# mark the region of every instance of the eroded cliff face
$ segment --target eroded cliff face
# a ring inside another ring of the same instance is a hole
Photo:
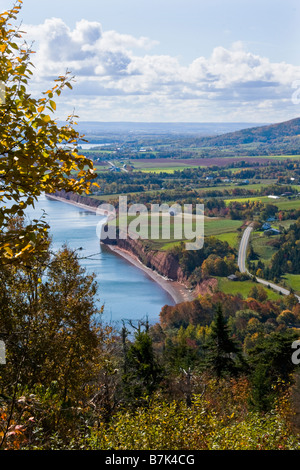
[[[135,240],[130,238],[124,239],[104,239],[100,242],[106,245],[113,245],[133,256],[137,258],[141,263],[165,277],[172,280],[188,286],[189,283],[187,278],[184,274],[175,255],[167,251],[154,251],[147,248],[147,244],[141,240]],[[64,191],[57,191],[54,195],[64,199],[89,206],[97,209],[100,205],[99,200],[94,199],[91,197],[83,196],[73,193],[67,193]],[[217,285],[217,279],[209,279],[196,286],[195,291],[195,295],[203,295],[206,293],[210,293],[216,289]]]
[[[112,245],[116,246],[122,250],[124,250],[136,257],[146,266],[154,270],[163,276],[176,281],[184,283],[187,279],[185,277],[176,257],[171,252],[167,252],[147,250],[147,249],[141,240],[134,240],[129,238],[124,240],[120,239],[114,240],[106,239],[101,242],[107,245]]]
[[[100,206],[101,202],[98,200],[91,197],[85,196],[80,195],[73,192],[67,192],[63,190],[59,191],[57,191],[52,195],[68,200],[66,201],[70,201],[92,207],[92,208],[96,208]]]

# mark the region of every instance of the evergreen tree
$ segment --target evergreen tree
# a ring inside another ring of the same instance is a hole
[[[211,325],[211,332],[206,347],[208,351],[205,362],[206,368],[209,368],[216,375],[218,379],[226,375],[236,375],[243,362],[242,356],[240,351],[234,340],[230,337],[230,333],[227,321],[224,316],[222,310],[221,305],[218,305],[215,317]]]
[[[127,346],[125,336],[128,332],[124,330],[123,339],[124,365],[122,381],[123,393],[127,401],[132,401],[144,396],[149,396],[155,391],[162,377],[162,369],[157,360],[154,353],[152,340],[147,325],[145,330],[142,330],[140,324],[134,335],[134,342]]]
[[[289,386],[293,381],[292,375],[296,366],[292,363],[291,356],[291,345],[294,340],[298,338],[297,333],[288,330],[285,332],[275,332],[266,337],[249,352],[249,363],[252,370],[250,377],[252,389],[250,397],[250,403],[253,408],[259,411],[267,411],[271,409],[277,394],[284,387]]]

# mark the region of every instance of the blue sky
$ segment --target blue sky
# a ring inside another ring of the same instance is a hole
[[[28,32],[28,40],[34,40],[36,74],[33,85],[33,93],[48,88],[54,78],[69,68],[76,77],[73,92],[66,92],[59,101],[60,118],[74,109],[82,120],[115,121],[126,121],[203,122],[208,121],[231,122],[276,122],[298,117],[300,105],[292,98],[300,87],[300,27],[300,2],[295,0],[153,0],[149,1],[141,0],[62,0],[24,0],[19,20],[23,22],[22,28]],[[13,3],[8,0],[0,0],[0,11],[8,9]]]

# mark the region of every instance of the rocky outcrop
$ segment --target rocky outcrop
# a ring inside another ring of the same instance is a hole
[[[102,202],[89,196],[82,196],[82,195],[71,192],[67,192],[63,190],[60,191],[57,191],[52,195],[60,198],[65,199],[68,201],[80,204],[91,207],[92,208],[97,208],[101,203]]]
[[[211,278],[204,280],[199,284],[198,283],[194,291],[195,295],[201,295],[212,294],[217,290],[218,286],[218,280],[214,278]]]
[[[148,250],[144,243],[140,240],[134,240],[129,238],[127,239],[122,239],[112,240],[110,239],[102,240],[102,243],[108,245],[114,245],[139,259],[139,261],[149,268],[155,271],[159,274],[169,279],[183,283],[187,280],[185,277],[177,259],[172,253],[168,252]]]
[[[114,239],[104,238],[100,241],[103,245],[114,246],[140,261],[145,266],[151,269],[162,276],[178,283],[184,286],[188,286],[189,284],[188,280],[179,264],[177,257],[172,252],[166,251],[156,251],[149,249],[146,241],[132,239],[129,237],[125,239]],[[70,192],[58,191],[53,195],[61,200],[65,199],[67,202],[71,202],[93,208],[96,210],[101,205],[101,201],[94,199],[89,196],[83,196]],[[217,279],[208,279],[195,287],[193,297],[207,293],[212,293],[217,287]]]

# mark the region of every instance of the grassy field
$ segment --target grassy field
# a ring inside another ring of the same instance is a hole
[[[240,197],[236,198],[232,198],[226,199],[226,205],[229,205],[229,203],[234,201],[238,202],[255,201],[260,201],[264,204],[271,204],[277,206],[279,210],[283,210],[298,209],[300,208],[300,198],[293,198],[289,199],[286,197],[282,197],[278,199],[274,199],[270,198],[267,196],[257,196],[253,197],[246,197],[242,198]]]
[[[154,159],[136,160],[132,162],[135,171],[149,172],[156,173],[172,173],[175,171],[180,171],[189,168],[197,168],[200,166],[195,162],[189,162],[182,160],[171,159],[165,158],[167,159]]]
[[[278,236],[274,236],[273,235],[271,239],[267,237],[263,232],[254,232],[256,233],[252,233],[251,239],[251,243],[254,251],[258,256],[260,261],[267,265],[270,264],[270,260],[273,255],[277,250],[273,247],[267,244],[272,239],[277,238],[278,238]]]
[[[164,251],[173,247],[182,242],[194,241],[185,237],[185,233],[186,224],[182,228],[182,235],[174,229],[179,227],[180,219],[161,215],[157,218],[151,216],[151,213],[147,213],[143,217],[139,214],[126,217],[118,218],[116,222],[117,226],[128,226],[130,232],[141,234],[142,238],[147,241],[149,248],[160,251]],[[215,236],[221,240],[227,241],[233,247],[238,248],[238,238],[239,234],[236,230],[241,227],[244,222],[237,220],[214,218],[206,218],[204,220],[204,237]],[[195,232],[200,233],[200,226],[194,219],[190,226],[186,227]],[[113,220],[112,224],[116,223]]]
[[[246,281],[232,281],[226,278],[220,277],[218,279],[218,288],[223,292],[227,294],[231,294],[235,295],[240,294],[245,298],[248,298],[250,290],[254,286],[254,282],[250,280]],[[268,299],[273,300],[277,300],[281,298],[281,295],[271,289],[264,287],[264,288],[268,295]]]
[[[300,295],[300,274],[286,274],[283,279],[285,281],[286,285],[293,289],[296,294]]]
[[[232,239],[232,232],[235,231],[243,225],[243,222],[239,220],[223,219],[206,218],[204,224],[204,230],[205,236],[225,236],[223,235],[228,234],[227,236]]]
[[[196,166],[194,167],[191,166],[187,167],[179,166],[175,166],[171,168],[169,167],[158,167],[154,168],[142,169],[139,170],[135,168],[135,171],[140,171],[143,173],[158,173],[156,174],[163,173],[172,174],[176,171],[181,171],[187,168],[197,168]]]
[[[272,256],[276,253],[277,249],[267,244],[270,239],[260,232],[254,232],[251,237],[251,241],[254,252],[259,256],[259,260],[265,264],[266,266],[270,265],[271,260]],[[282,277],[282,282],[279,284],[288,289],[294,289],[295,293],[300,294],[300,275],[286,274]],[[284,221],[284,225],[287,227],[295,221]],[[272,240],[280,237],[278,236],[272,236]],[[254,263],[258,263],[255,260]]]
[[[275,183],[275,180],[262,180],[260,181],[255,183],[251,183],[247,185],[241,184],[243,183],[237,184],[232,183],[220,184],[212,184],[209,186],[204,187],[198,186],[200,187],[196,189],[201,189],[201,191],[209,191],[215,189],[222,191],[225,190],[231,190],[237,188],[242,188],[246,189],[250,191],[256,191],[262,188],[271,184]],[[234,198],[232,197],[229,199],[233,199],[235,200],[238,198]],[[244,198],[239,198],[242,199]]]
[[[227,232],[229,233],[224,233],[216,235],[215,235],[217,239],[218,239],[221,241],[226,242],[233,248],[238,249],[240,240],[240,236],[238,232]]]

